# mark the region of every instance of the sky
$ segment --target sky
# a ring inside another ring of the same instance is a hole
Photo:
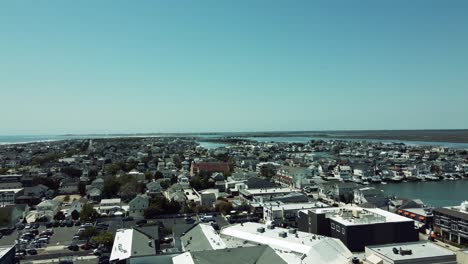
[[[69,0],[7,0],[0,2],[0,135],[21,135],[79,133],[221,132],[254,131],[407,129],[468,129],[468,1],[397,0],[391,1],[355,0],[240,1],[236,0],[173,1]]]

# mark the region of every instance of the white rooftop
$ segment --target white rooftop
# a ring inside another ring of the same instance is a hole
[[[101,204],[119,204],[121,203],[121,199],[119,198],[115,198],[111,199],[103,199],[101,200]]]
[[[12,192],[17,193],[23,190],[25,188],[16,188],[12,189],[0,189],[0,192],[4,192],[6,193],[8,192]]]
[[[152,242],[150,238],[138,231],[134,229],[121,229],[116,231],[114,241],[110,258],[110,261],[117,260],[123,260],[127,259],[132,256],[150,255],[155,253],[154,245],[150,243]]]
[[[296,234],[288,233],[289,229],[275,227],[274,229],[268,229],[266,225],[258,223],[246,222],[248,223],[239,224],[228,226],[222,229],[220,233],[224,236],[227,236],[254,243],[268,245],[280,253],[292,253],[301,255],[305,255],[315,260],[313,263],[326,263],[324,262],[318,262],[318,260],[327,260],[327,263],[342,263],[353,255],[340,240],[332,238],[320,236],[304,232],[296,231]],[[262,227],[266,230],[262,233],[257,231],[257,229]],[[281,237],[280,233],[286,232],[286,237]]]
[[[210,244],[213,249],[222,249],[226,248],[226,244],[224,242],[218,234],[211,225],[205,224],[200,224],[201,229],[205,236],[208,240]]]

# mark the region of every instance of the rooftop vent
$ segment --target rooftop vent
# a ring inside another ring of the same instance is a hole
[[[286,238],[287,237],[287,233],[283,231],[284,232],[281,232],[279,233],[279,237]]]
[[[297,229],[293,228],[291,228],[291,230],[290,228],[288,232],[291,234],[296,234],[297,233]]]
[[[258,229],[257,227],[257,232],[262,233],[266,232],[265,231],[265,228],[263,227],[259,227]]]
[[[407,250],[400,248],[399,253],[400,251],[400,255],[404,256],[405,255],[412,255],[412,250],[410,249]]]
[[[267,224],[267,229],[274,229],[275,228],[274,224],[269,224],[268,226]]]

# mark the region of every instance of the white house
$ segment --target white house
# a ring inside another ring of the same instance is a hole
[[[36,208],[38,218],[43,217],[47,217],[48,219],[52,219],[59,210],[59,202],[54,200],[45,200],[37,205]]]

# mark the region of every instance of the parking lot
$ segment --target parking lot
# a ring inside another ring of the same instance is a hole
[[[80,226],[60,227],[46,228],[43,224],[36,229],[39,234],[47,229],[53,230],[53,235],[50,236],[49,243],[33,243],[34,239],[29,242],[26,241],[16,244],[19,240],[22,234],[33,232],[34,228],[19,230],[17,229],[8,235],[4,235],[0,240],[0,246],[6,246],[17,245],[17,250],[22,249],[27,250],[28,254],[24,257],[23,261],[37,260],[51,257],[71,255],[79,255],[84,256],[92,254],[92,251],[82,251],[80,248],[80,252],[71,251],[67,248],[72,242],[73,238],[80,228]],[[37,253],[33,254],[27,249],[31,249],[34,248]],[[74,243],[81,244],[85,243],[85,241],[76,241],[75,239]],[[35,236],[36,240],[39,236]]]

